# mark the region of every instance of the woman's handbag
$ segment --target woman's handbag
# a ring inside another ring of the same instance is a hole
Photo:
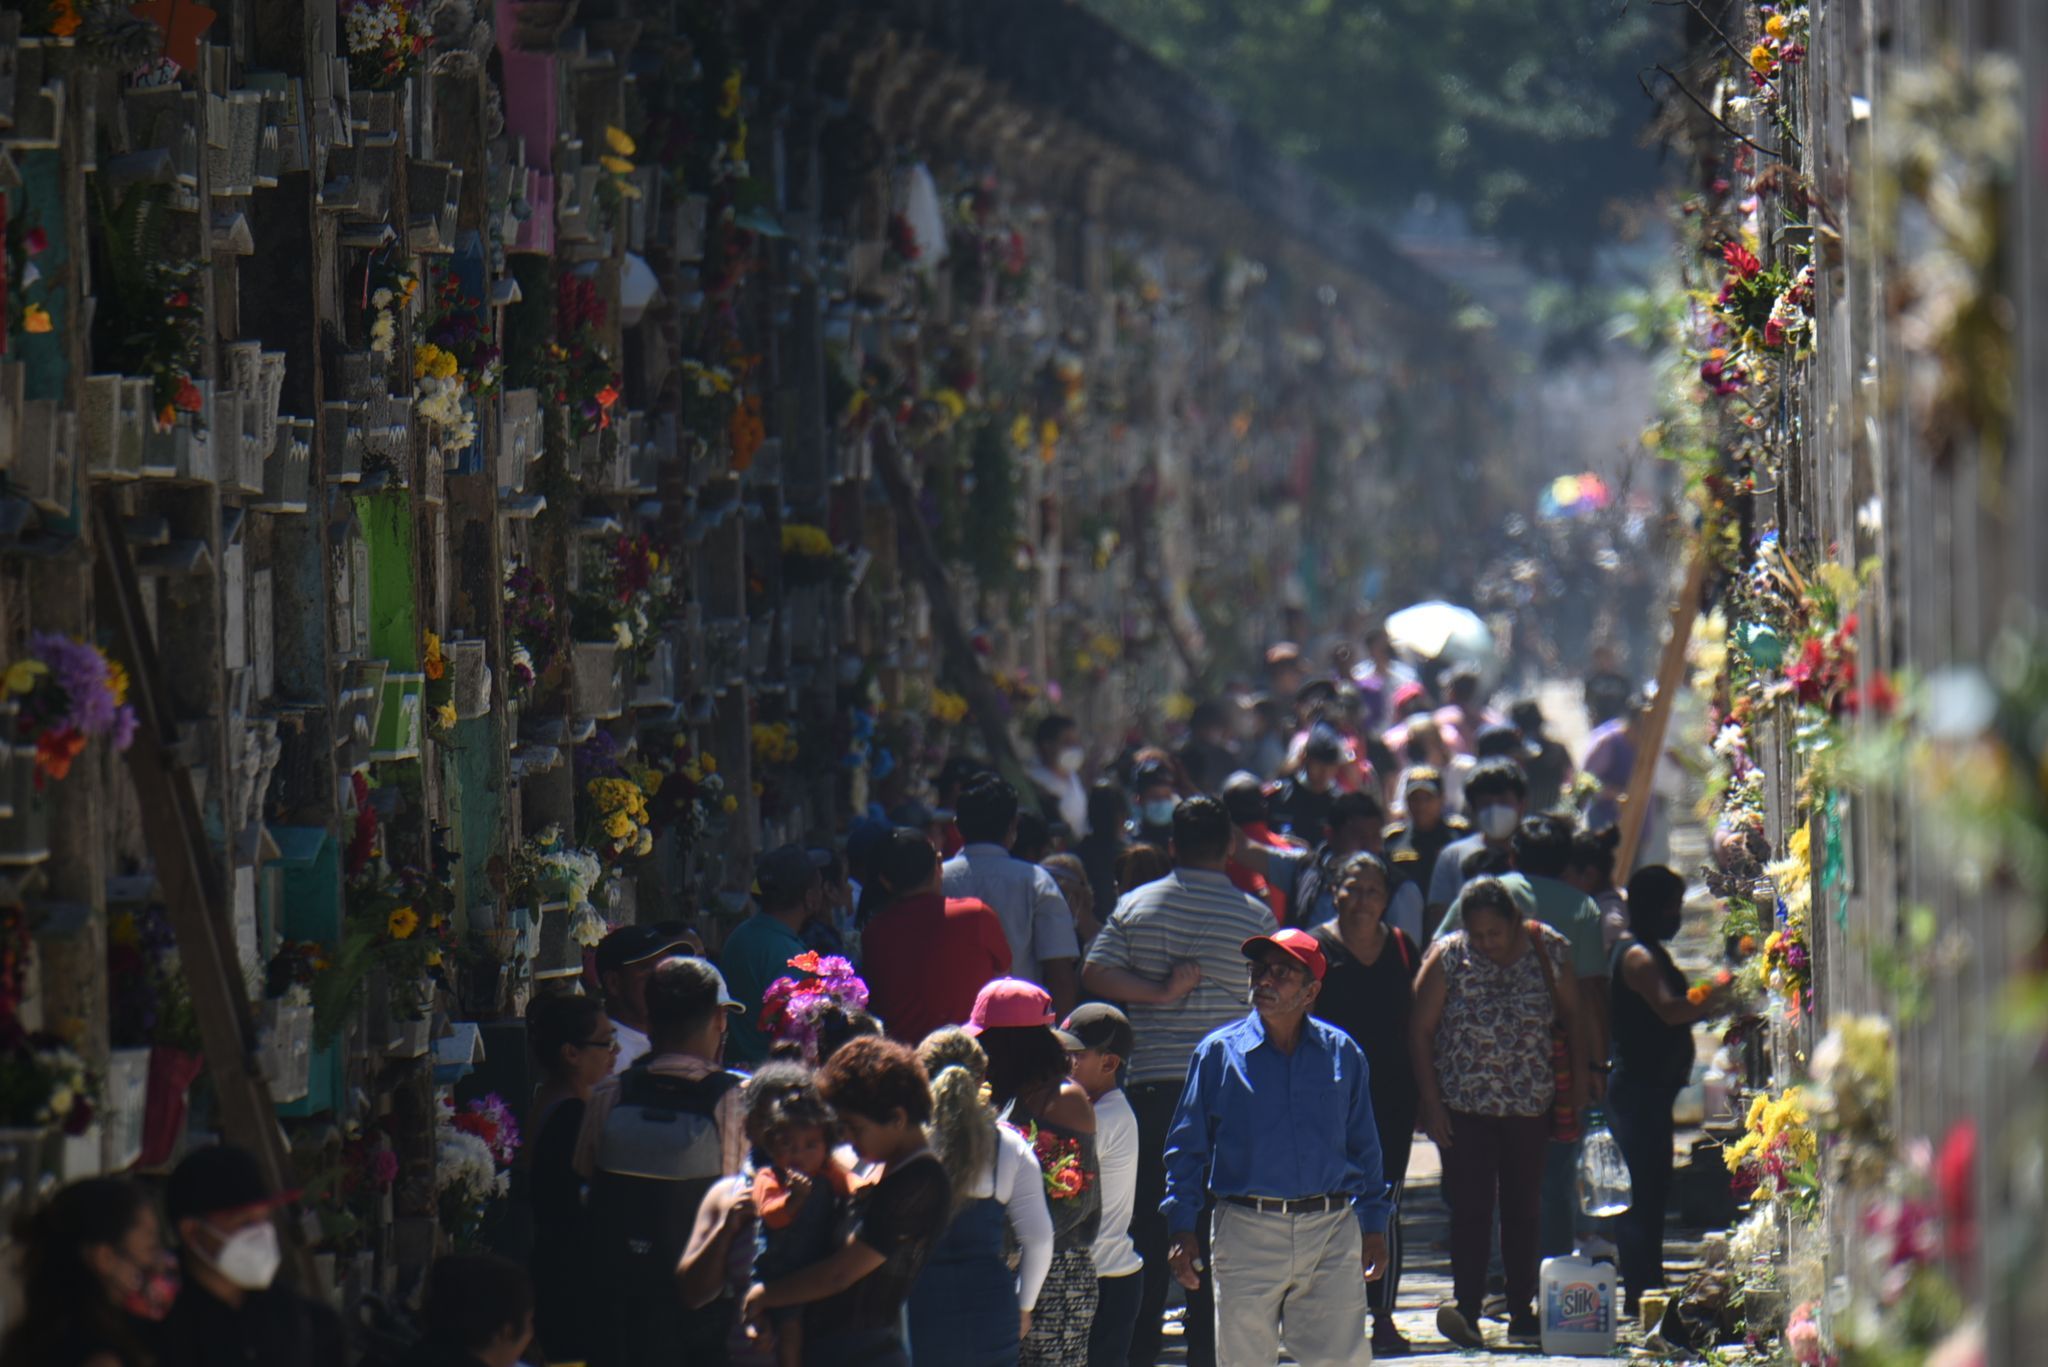
[[[1579,1117],[1571,1099],[1574,1079],[1571,1035],[1559,1002],[1554,969],[1543,946],[1541,923],[1531,920],[1525,924],[1532,951],[1536,955],[1553,1007],[1551,1026],[1551,1050],[1555,1089],[1551,1118],[1551,1138],[1553,1142],[1573,1143],[1581,1137]]]

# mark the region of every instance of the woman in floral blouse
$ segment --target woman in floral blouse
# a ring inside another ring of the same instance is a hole
[[[1534,1339],[1538,1330],[1533,1307],[1537,1286],[1542,1173],[1561,1082],[1553,1062],[1553,1023],[1577,1040],[1579,1007],[1568,940],[1520,912],[1506,884],[1482,877],[1462,892],[1464,928],[1438,939],[1426,955],[1418,977],[1411,1040],[1422,1127],[1440,1149],[1445,1197],[1452,1211],[1451,1248],[1455,1302],[1439,1308],[1439,1328],[1454,1344],[1484,1347],[1477,1327],[1484,1297],[1497,1189],[1510,1339]],[[1575,1108],[1584,1102],[1586,1070],[1573,1067],[1562,1098]],[[1584,1052],[1575,1046],[1564,1052],[1575,1060]]]

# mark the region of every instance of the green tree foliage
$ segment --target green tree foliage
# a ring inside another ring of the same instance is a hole
[[[1637,72],[1682,50],[1681,9],[1649,0],[1086,0],[1089,5],[1167,61],[1185,70],[1282,151],[1306,164],[1367,205],[1397,213],[1425,194],[1466,207],[1478,227],[1518,241],[1548,263],[1583,268],[1586,251],[1616,228],[1609,205],[1654,188],[1661,178],[1656,155],[1640,141],[1653,108],[1636,83]]]

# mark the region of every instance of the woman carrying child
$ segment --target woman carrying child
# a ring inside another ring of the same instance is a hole
[[[951,1219],[911,1294],[909,1305],[911,1346],[915,1360],[957,1367],[1014,1367],[1053,1257],[1053,1227],[1036,1158],[1020,1134],[1000,1124],[981,1094],[989,1060],[976,1040],[959,1027],[947,1027],[925,1037],[917,1056],[932,1079],[933,1109],[929,1138],[952,1183]],[[1020,1268],[1013,1273],[1005,1255],[1009,1236],[1021,1251]]]
[[[836,1250],[835,1233],[850,1204],[855,1181],[832,1154],[833,1115],[816,1089],[811,1069],[798,1062],[770,1062],[743,1084],[742,1099],[752,1152],[746,1171],[718,1182],[705,1197],[678,1275],[686,1302],[697,1309],[725,1294],[741,1297],[754,1282],[778,1278],[826,1259]],[[803,1352],[800,1309],[770,1311],[772,1335],[748,1334],[751,1327],[740,1323],[728,1345],[729,1361],[737,1367],[801,1367]]]

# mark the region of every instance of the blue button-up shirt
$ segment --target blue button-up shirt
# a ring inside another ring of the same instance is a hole
[[[1166,1196],[1160,1207],[1173,1234],[1193,1231],[1207,1194],[1288,1199],[1350,1194],[1363,1233],[1384,1233],[1391,1211],[1370,1095],[1368,1065],[1362,1050],[1345,1033],[1310,1017],[1293,1052],[1284,1053],[1269,1043],[1257,1012],[1210,1033],[1196,1048],[1168,1137],[1165,1160]]]

